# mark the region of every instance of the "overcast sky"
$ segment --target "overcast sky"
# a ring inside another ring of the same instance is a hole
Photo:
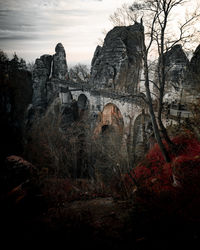
[[[82,63],[90,64],[93,54],[98,43],[99,37],[103,38],[102,31],[104,29],[108,30],[112,28],[109,17],[114,11],[124,3],[132,3],[134,0],[0,0],[0,48],[10,56],[15,52],[28,62],[32,61],[44,54],[54,54],[54,50],[57,43],[60,42],[64,45],[66,51],[68,64],[72,65],[79,62]],[[191,0],[189,4],[193,4],[193,0]]]
[[[66,51],[68,64],[74,64],[80,62],[90,64],[94,51],[98,43],[98,38],[103,37],[102,32],[104,28],[108,30],[111,28],[109,17],[114,11],[124,3],[131,3],[133,0],[0,0],[0,48],[10,56],[15,52],[17,53],[19,57],[23,57],[27,61],[32,61],[44,54],[54,54],[54,50],[57,43],[60,42],[64,45]]]

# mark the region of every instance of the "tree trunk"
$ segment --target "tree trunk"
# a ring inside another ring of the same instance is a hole
[[[174,146],[173,142],[170,139],[166,130],[165,126],[163,125],[162,118],[163,105],[163,101],[165,86],[165,67],[164,48],[164,39],[165,31],[167,20],[167,16],[166,14],[164,24],[161,30],[161,41],[160,56],[158,64],[159,83],[159,96],[158,115],[158,121],[160,129],[165,140],[170,148]]]
[[[166,130],[165,126],[163,124],[162,119],[163,103],[164,89],[161,88],[160,91],[159,99],[158,108],[158,123],[162,134],[169,147],[173,147],[174,146],[173,142],[170,139]]]
[[[148,64],[147,59],[147,55],[145,43],[143,37],[143,53],[144,67],[145,85],[146,92],[148,104],[148,106],[151,118],[154,134],[157,142],[159,146],[164,158],[166,162],[170,162],[170,158],[168,153],[162,141],[160,134],[158,125],[156,120],[155,113],[154,114],[152,99],[150,91],[149,82]]]

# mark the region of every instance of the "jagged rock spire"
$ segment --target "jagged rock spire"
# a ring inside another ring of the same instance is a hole
[[[129,26],[115,27],[107,34],[102,48],[98,46],[94,54],[92,62],[91,74],[90,83],[94,88],[98,89],[102,89],[107,88],[118,91],[130,92],[133,93],[137,92],[137,87],[140,80],[140,76],[142,68],[142,61],[141,48],[142,42],[143,25],[139,23],[135,23],[134,25]]]
[[[53,57],[53,68],[52,77],[63,81],[66,80],[68,73],[68,69],[67,65],[66,56],[65,50],[62,44],[60,43],[58,43],[55,48],[55,52],[56,52]]]

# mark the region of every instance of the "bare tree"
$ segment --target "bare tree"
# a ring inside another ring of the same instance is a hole
[[[87,153],[88,155],[89,141],[89,129],[82,120],[78,120],[72,123],[65,129],[63,129],[62,124],[62,117],[61,113],[55,113],[50,110],[49,109],[43,117],[39,117],[36,113],[36,116],[31,127],[25,134],[25,147],[24,154],[27,159],[35,164],[39,169],[46,168],[49,174],[53,176],[62,177],[75,178],[84,176],[89,175]],[[59,106],[55,107],[59,110]]]
[[[129,4],[125,3],[121,6],[122,7],[116,9],[116,10],[113,14],[109,16],[109,20],[113,26],[126,26],[133,25],[136,20],[137,20],[138,16],[137,14],[132,11]],[[105,41],[101,38],[98,39],[98,43],[101,47]],[[103,28],[102,33],[103,37],[105,37],[108,32],[108,30],[104,29]]]
[[[111,15],[110,15],[109,19],[113,25],[114,26],[125,26],[132,25],[137,19],[137,13],[132,11],[129,4],[125,3],[119,8],[117,8],[115,12]]]
[[[174,29],[171,22],[176,9],[182,7],[185,2],[184,0],[144,0],[142,3],[134,2],[130,8],[131,11],[141,17],[141,22],[144,26],[144,31],[142,39],[142,54],[144,65],[144,79],[147,101],[154,131],[155,137],[159,145],[166,162],[170,162],[170,158],[167,150],[162,140],[162,135],[171,148],[173,145],[162,122],[163,100],[166,81],[165,53],[178,43],[184,44],[190,41],[193,30],[190,28],[199,17],[199,13],[195,10],[192,15],[186,15],[185,18],[179,26],[178,29]],[[153,54],[157,56],[157,72],[155,72],[158,76],[157,82],[152,81],[150,78],[150,66],[149,59]],[[156,118],[154,107],[153,109],[153,103],[152,94],[150,90],[150,83],[154,84],[158,91],[158,114]]]
[[[70,68],[69,72],[69,76],[72,81],[79,83],[84,83],[88,82],[90,76],[89,73],[89,69],[87,65],[81,64],[80,63]]]
[[[27,70],[31,72],[32,74],[34,67],[34,63],[35,65],[34,61],[30,61],[32,62],[28,62],[27,65]]]
[[[8,61],[9,60],[7,55],[4,51],[0,50],[0,62],[3,63]]]

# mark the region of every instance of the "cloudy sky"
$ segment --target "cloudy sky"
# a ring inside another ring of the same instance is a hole
[[[15,52],[27,61],[32,61],[44,54],[54,54],[55,45],[60,41],[64,46],[66,51],[68,64],[72,65],[79,62],[90,64],[94,51],[98,43],[98,38],[103,37],[102,32],[103,29],[109,30],[112,27],[109,21],[109,16],[119,7],[124,3],[131,3],[133,0],[0,0],[0,49],[6,52],[10,57]]]
[[[54,49],[57,43],[60,42],[64,45],[66,51],[68,64],[71,65],[78,63],[78,62],[83,63],[90,64],[93,54],[98,43],[98,38],[103,38],[102,31],[104,29],[109,30],[113,27],[109,21],[109,16],[119,7],[124,3],[132,3],[134,0],[0,0],[0,49],[6,52],[11,57],[15,51],[18,55],[18,56],[23,58],[28,62],[34,61],[35,59],[43,54],[54,54]],[[189,9],[194,3],[194,1],[200,2],[200,0],[190,0],[188,7]]]

